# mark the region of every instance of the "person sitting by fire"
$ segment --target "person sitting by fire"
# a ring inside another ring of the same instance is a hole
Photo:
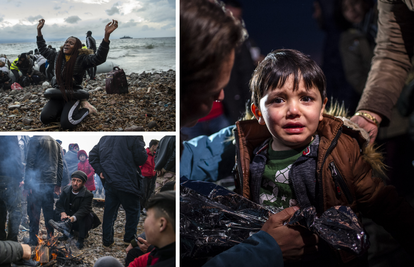
[[[93,194],[84,186],[87,180],[87,176],[83,171],[77,170],[71,174],[71,184],[62,189],[62,193],[56,203],[56,206],[54,220],[49,220],[50,225],[64,234],[57,239],[60,241],[64,241],[71,237],[73,229],[78,231],[78,239],[76,246],[81,250],[84,246],[84,240],[88,235],[88,231],[95,228],[101,224],[100,220],[92,210],[92,206]]]

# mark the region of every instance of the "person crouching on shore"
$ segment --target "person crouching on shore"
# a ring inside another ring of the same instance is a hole
[[[60,120],[62,129],[73,129],[89,114],[97,114],[97,110],[87,100],[89,96],[87,92],[82,90],[82,83],[84,75],[87,69],[105,63],[109,49],[109,36],[118,26],[118,22],[114,19],[106,25],[104,38],[95,55],[90,49],[82,49],[82,42],[77,38],[72,36],[67,39],[62,47],[57,51],[48,48],[44,39],[41,31],[45,23],[45,19],[40,19],[37,28],[37,44],[40,54],[46,58],[50,62],[54,62],[55,70],[51,83],[54,89],[50,89],[46,90],[45,95],[49,100],[44,107],[41,113],[40,119],[43,124],[46,124]],[[46,92],[53,92],[47,96]]]

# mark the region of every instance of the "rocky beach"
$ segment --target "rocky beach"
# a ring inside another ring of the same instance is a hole
[[[90,93],[89,102],[97,108],[99,114],[87,116],[73,131],[175,131],[176,127],[176,72],[171,70],[154,73],[133,73],[126,75],[130,91],[126,94],[106,94],[105,85],[106,73],[98,74],[95,80],[84,80],[83,85],[84,89]],[[44,91],[51,85],[45,84],[27,86],[20,90],[0,90],[0,131],[64,131],[58,122],[46,125],[41,123],[39,119],[41,111],[48,99],[43,96]]]

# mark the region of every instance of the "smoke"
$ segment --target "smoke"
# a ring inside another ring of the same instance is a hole
[[[0,186],[5,187],[15,186],[23,180],[23,170],[22,153],[19,145],[17,136],[0,136],[0,147],[1,151],[0,156]]]

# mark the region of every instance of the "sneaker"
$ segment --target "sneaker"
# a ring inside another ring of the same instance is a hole
[[[68,220],[61,222],[57,222],[51,219],[50,221],[49,219],[49,225],[50,225],[57,230],[63,233],[64,235],[69,236],[70,236],[70,232],[72,227],[72,223]]]

